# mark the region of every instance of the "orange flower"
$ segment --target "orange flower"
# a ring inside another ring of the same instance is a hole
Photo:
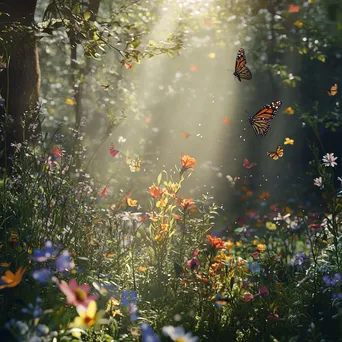
[[[168,229],[168,224],[161,224],[161,228],[160,233],[166,233]]]
[[[188,208],[194,204],[193,200],[191,199],[193,198],[188,198],[190,199],[183,199],[180,203],[181,206],[184,211],[188,209]]]
[[[257,251],[260,252],[264,252],[266,249],[266,245],[264,244],[258,244],[257,247]]]
[[[206,236],[209,241],[213,247],[218,248],[216,249],[224,248],[225,244],[220,238],[218,238],[215,236],[212,237],[211,235],[207,234]]]
[[[127,198],[127,202],[128,206],[133,207],[137,206],[137,200],[132,200],[131,198]]]
[[[181,156],[182,170],[184,171],[191,168],[195,168],[194,167],[196,164],[196,160],[188,155],[183,155],[185,156]]]
[[[230,250],[233,245],[234,247],[234,243],[230,240],[229,239],[226,243],[225,241],[225,249]]]
[[[21,266],[14,274],[9,270],[8,269],[2,277],[0,279],[6,283],[2,285],[0,285],[0,289],[8,288],[17,286],[21,281],[24,273],[25,273],[26,269]]]
[[[154,198],[160,198],[163,194],[165,191],[166,190],[162,189],[161,188],[154,185],[153,185],[149,187],[149,191],[150,195]]]
[[[259,197],[261,200],[265,200],[270,197],[270,193],[268,192],[264,192],[260,194]]]

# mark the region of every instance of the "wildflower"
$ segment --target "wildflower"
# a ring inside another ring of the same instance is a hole
[[[215,236],[212,237],[211,235],[207,234],[206,237],[208,239],[212,246],[218,249],[220,248],[224,248],[224,242],[219,238],[218,238]]]
[[[325,285],[325,286],[330,287],[335,287],[337,285],[341,285],[342,283],[342,274],[337,273],[332,277],[327,276],[329,275],[324,275],[322,278]]]
[[[33,278],[43,284],[48,282],[51,278],[51,272],[50,270],[46,268],[41,268],[43,269],[35,270],[32,274]]]
[[[317,177],[319,178],[315,178],[314,181],[314,185],[320,187],[322,189],[324,187],[322,177]]]
[[[90,301],[88,306],[84,307],[85,306],[77,306],[77,311],[79,315],[79,316],[75,318],[74,322],[70,325],[73,327],[80,328],[88,328],[93,327],[97,325],[106,323],[106,321],[102,319],[104,312],[102,311],[97,312],[97,305],[95,301]]]
[[[224,244],[224,248],[228,250],[229,251],[234,245],[234,243],[230,240],[226,241]]]
[[[297,20],[294,24],[296,27],[301,28],[303,27],[303,22],[299,20]]]
[[[249,270],[253,273],[260,273],[261,267],[259,263],[255,262],[248,262],[248,266]]]
[[[198,337],[193,337],[191,333],[190,332],[185,334],[184,328],[182,327],[164,326],[162,329],[163,333],[165,336],[169,336],[173,341],[180,342],[196,342],[198,341]]]
[[[102,197],[106,196],[107,194],[108,196],[109,191],[108,190],[108,186],[105,186],[100,195]]]
[[[59,147],[54,146],[51,150],[51,151],[55,158],[60,158],[62,155],[62,153],[61,149],[57,148]]]
[[[57,257],[56,262],[56,267],[58,272],[62,272],[66,270],[72,270],[75,266],[74,262],[71,260],[71,256],[69,252],[66,250],[65,250],[61,252],[61,254]]]
[[[267,289],[268,288],[262,285],[259,289],[259,295],[263,297],[268,296],[269,294],[269,290]]]
[[[76,306],[80,306],[87,307],[90,302],[95,300],[99,297],[96,295],[89,295],[90,288],[90,284],[77,284],[77,283],[76,279],[70,279],[69,284],[62,280],[58,285],[61,291],[66,295],[67,299],[67,303]]]
[[[266,249],[267,248],[265,244],[257,244],[257,251],[260,252],[264,252]]]
[[[133,207],[137,206],[137,200],[132,200],[131,198],[127,198],[127,205],[131,207]]]
[[[324,166],[329,167],[329,166],[333,167],[337,165],[338,164],[334,161],[338,158],[336,157],[334,157],[334,153],[327,153],[322,159]]]
[[[147,271],[147,267],[143,266],[139,266],[138,268],[138,272],[143,272]]]
[[[180,204],[182,208],[184,211],[191,207],[194,203],[192,199],[193,198],[188,198],[190,199],[183,199]]]
[[[279,318],[279,315],[275,313],[272,313],[265,318],[267,319],[274,319],[274,320]]]
[[[131,69],[133,66],[131,63],[125,62],[124,61],[124,65],[126,69]]]
[[[272,230],[270,231],[276,230],[277,227],[275,223],[269,221],[267,222],[266,223],[266,227],[268,230]]]
[[[157,202],[156,205],[157,208],[162,208],[166,206],[168,202],[168,198],[164,198],[166,199],[162,199]]]
[[[142,342],[160,342],[160,340],[158,336],[155,333],[150,325],[146,323],[142,323],[140,326],[140,328],[142,336]]]
[[[243,295],[243,300],[246,302],[250,302],[254,297],[254,295],[249,292],[245,292]]]
[[[137,319],[137,303],[138,299],[137,295],[135,291],[131,291],[125,290],[122,293],[121,301],[121,305],[126,306],[128,306],[130,317],[132,322],[135,322]]]
[[[270,197],[270,192],[263,192],[263,193],[259,195],[260,200],[265,200]]]
[[[198,267],[199,266],[199,262],[197,258],[193,257],[193,258],[187,261],[186,264],[186,268],[191,269],[191,271],[195,271]]]
[[[27,269],[21,266],[14,274],[9,270],[6,270],[5,275],[1,276],[1,279],[5,284],[0,285],[0,290],[6,288],[16,287],[21,281],[24,273],[25,273],[26,270]]]
[[[120,151],[116,150],[115,149],[113,142],[110,146],[108,151],[110,156],[113,157],[115,157],[119,152]]]
[[[70,98],[66,98],[65,103],[68,105],[75,105],[76,103],[76,101],[75,100]]]
[[[293,145],[294,143],[294,139],[289,139],[291,138],[286,137],[284,143],[284,145]]]
[[[297,5],[290,4],[288,8],[288,12],[291,13],[295,13],[299,12],[300,8],[300,6],[295,6]]]
[[[309,259],[307,255],[304,253],[297,253],[291,260],[291,264],[299,270],[303,269],[304,265],[309,263]]]
[[[181,156],[182,171],[186,171],[185,170],[194,168],[194,167],[196,164],[196,160],[188,155],[183,155],[185,156]]]
[[[45,244],[45,248],[44,250],[36,249],[33,254],[33,259],[38,262],[44,262],[51,258],[54,251],[53,249],[53,245],[51,241],[47,241]]]
[[[286,113],[290,115],[293,115],[295,113],[292,107],[287,107],[285,110]]]
[[[166,190],[162,189],[161,188],[154,185],[153,185],[149,187],[149,192],[151,196],[151,197],[156,198],[161,198],[161,197],[165,191]]]

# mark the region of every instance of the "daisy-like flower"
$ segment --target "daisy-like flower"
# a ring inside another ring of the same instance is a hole
[[[77,284],[77,283],[76,279],[70,279],[69,284],[62,280],[58,285],[61,291],[66,295],[67,299],[67,303],[76,306],[80,306],[87,307],[90,302],[95,300],[99,297],[96,295],[89,295],[90,288],[90,284]]]
[[[315,178],[314,181],[314,185],[320,187],[322,189],[324,187],[322,177],[317,177],[319,178]]]
[[[196,342],[198,341],[198,337],[192,335],[190,332],[185,334],[184,328],[182,327],[165,326],[165,327],[162,328],[162,331],[165,336],[169,336],[173,341],[180,342]]]
[[[333,167],[337,165],[337,163],[335,162],[337,159],[338,158],[334,156],[334,153],[327,153],[322,159],[324,166],[329,167],[329,166]]]
[[[26,270],[27,269],[21,266],[18,270],[14,273],[9,270],[6,270],[5,275],[2,276],[1,279],[4,283],[5,284],[0,285],[0,289],[8,288],[17,286],[21,281],[24,273],[25,273]]]

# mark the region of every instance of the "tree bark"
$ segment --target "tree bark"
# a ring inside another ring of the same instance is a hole
[[[9,165],[13,152],[12,143],[19,143],[25,140],[33,140],[40,132],[40,127],[37,122],[38,116],[37,106],[39,97],[40,77],[38,54],[36,40],[32,27],[37,0],[3,0],[0,4],[0,12],[7,13],[7,15],[0,15],[0,30],[3,40],[0,46],[0,54],[6,64],[6,68],[0,73],[0,87],[1,95],[5,102],[2,110],[0,122],[2,126],[4,138],[0,146],[1,150],[5,151],[0,158],[0,165],[3,167]]]

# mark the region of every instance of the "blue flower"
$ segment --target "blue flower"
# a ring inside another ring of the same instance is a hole
[[[51,278],[51,272],[50,270],[46,268],[42,268],[42,269],[36,270],[32,273],[34,279],[42,283],[47,283]]]
[[[134,322],[137,320],[137,308],[136,304],[138,299],[137,294],[135,291],[131,291],[125,290],[122,293],[121,301],[121,305],[126,306],[128,306],[130,317],[131,321]]]
[[[291,264],[298,270],[302,270],[306,264],[307,266],[309,262],[309,260],[308,256],[304,253],[298,253],[291,259]]]
[[[248,266],[250,271],[253,273],[260,273],[261,267],[259,263],[255,262],[248,262]]]
[[[38,262],[44,262],[51,258],[53,254],[54,250],[53,249],[53,245],[51,241],[47,241],[45,244],[45,249],[41,250],[40,249],[36,249],[33,254],[33,259]]]
[[[58,272],[62,272],[66,270],[70,270],[74,268],[75,266],[74,262],[71,260],[71,256],[69,252],[66,250],[65,250],[61,252],[61,254],[57,257],[56,262],[56,267]]]
[[[160,342],[160,340],[158,336],[155,333],[150,325],[146,323],[142,323],[140,326],[140,328],[142,336],[142,342]]]

